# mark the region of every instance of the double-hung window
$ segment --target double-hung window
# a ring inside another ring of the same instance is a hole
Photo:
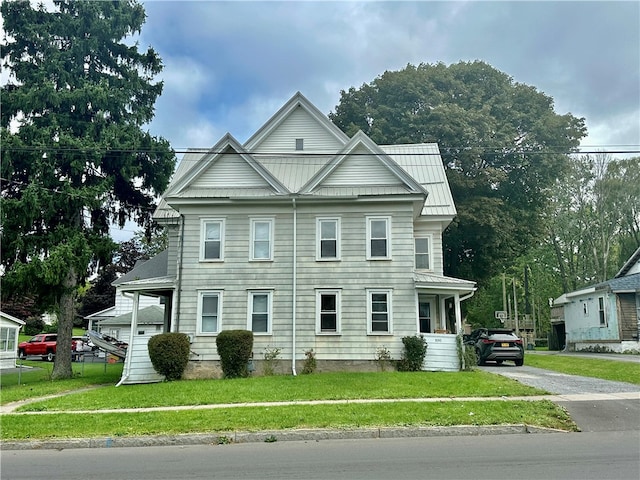
[[[316,260],[338,260],[340,257],[340,218],[317,218],[317,243]]]
[[[368,329],[368,334],[378,335],[381,334],[392,334],[392,302],[390,289],[372,289],[367,291],[367,307]]]
[[[390,242],[391,221],[391,217],[367,217],[367,227],[366,231],[367,237],[367,247],[366,256],[368,260],[383,259],[391,259],[391,240]]]
[[[431,249],[430,246],[430,239],[431,238],[427,237],[414,238],[415,267],[416,269],[420,269],[427,270],[431,269],[430,254]]]
[[[271,218],[253,218],[251,221],[251,233],[250,260],[265,261],[269,261],[273,260],[273,226],[274,220]]]
[[[199,295],[197,319],[197,333],[200,335],[214,335],[220,332],[222,309],[222,291],[200,291]]]
[[[271,334],[272,322],[272,291],[266,291],[250,291],[248,299],[248,318],[247,325],[249,330],[256,334]]]
[[[340,334],[340,290],[336,289],[320,289],[316,291],[316,330],[318,334]]]
[[[607,326],[606,310],[605,299],[604,297],[598,297],[598,301],[599,325],[602,326]]]
[[[203,219],[201,222],[201,240],[200,259],[203,261],[219,261],[223,260],[224,250],[224,219]]]

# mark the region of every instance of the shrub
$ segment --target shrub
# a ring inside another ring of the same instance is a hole
[[[376,348],[375,355],[375,360],[377,364],[380,371],[386,371],[386,367],[392,363],[392,359],[391,354],[388,348],[384,345],[383,345]]]
[[[248,366],[252,354],[253,342],[253,332],[246,330],[224,330],[218,334],[216,341],[216,345],[221,364],[222,371],[225,378],[231,378],[248,377],[250,372]]]
[[[24,334],[31,336],[36,335],[44,331],[45,325],[44,321],[39,317],[28,317],[25,322],[24,331],[23,329]]]
[[[278,347],[267,347],[264,352],[263,373],[266,376],[270,376],[274,374],[279,365],[280,361],[279,356],[282,350]]]
[[[304,352],[305,356],[304,364],[303,365],[302,374],[311,374],[316,370],[317,364],[315,356],[313,349],[309,349]]]
[[[181,333],[171,332],[152,336],[148,343],[148,349],[151,361],[154,368],[159,374],[164,375],[167,381],[177,380],[181,378],[187,365],[189,360],[190,346],[189,337],[185,334]]]
[[[397,362],[397,371],[420,371],[422,368],[426,354],[427,346],[424,336],[411,336],[403,337],[402,340],[404,347],[402,358]]]

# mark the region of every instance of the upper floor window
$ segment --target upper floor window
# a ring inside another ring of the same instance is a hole
[[[316,290],[316,330],[318,334],[336,334],[340,333],[340,290],[323,290]]]
[[[251,234],[250,257],[251,260],[262,260],[269,261],[273,259],[273,226],[274,220],[270,218],[269,219],[261,218],[251,219]]]
[[[392,333],[392,314],[391,289],[377,290],[367,290],[367,307],[368,329],[368,334],[388,334]]]
[[[224,244],[224,219],[205,219],[201,221],[201,227],[202,237],[200,251],[200,260],[223,260]]]
[[[252,331],[255,334],[271,334],[272,314],[272,291],[250,291],[248,301],[248,317],[247,324],[248,330]]]
[[[220,332],[222,305],[222,291],[199,291],[197,321],[197,333],[201,335],[212,335]]]
[[[316,256],[317,260],[335,260],[340,258],[340,218],[317,218],[317,249]]]
[[[423,269],[427,270],[431,269],[431,261],[430,257],[431,253],[430,239],[431,238],[427,237],[414,238],[415,262],[415,269]]]
[[[367,251],[366,253],[367,259],[389,259],[391,256],[390,226],[391,222],[391,217],[367,217]]]

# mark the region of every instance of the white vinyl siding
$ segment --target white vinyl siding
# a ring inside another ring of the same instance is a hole
[[[248,301],[248,314],[247,329],[251,331],[256,335],[270,335],[272,327],[272,291],[250,291]]]
[[[259,261],[269,261],[273,260],[273,228],[274,220],[271,218],[255,218],[251,220],[251,233],[250,256],[250,260]]]
[[[366,258],[369,260],[385,260],[391,258],[391,217],[367,217],[366,222],[366,231],[367,245]]]
[[[371,289],[367,291],[367,311],[368,335],[392,334],[392,291],[389,289]]]
[[[414,238],[415,262],[415,268],[422,270],[431,270],[431,238],[429,237]]]
[[[198,335],[214,335],[220,332],[222,309],[222,291],[200,291],[198,300],[197,331]]]
[[[322,289],[316,291],[316,333],[321,335],[326,334],[340,334],[341,293],[339,289]]]
[[[200,261],[220,261],[224,260],[224,238],[225,224],[224,219],[203,219],[201,222],[201,230],[202,234],[200,254]]]
[[[340,260],[340,218],[317,218],[317,243],[316,260]]]

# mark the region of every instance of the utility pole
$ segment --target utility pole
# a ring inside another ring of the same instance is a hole
[[[506,286],[506,275],[503,271],[502,278],[502,286],[503,306],[503,311],[507,312],[507,305]]]
[[[518,304],[516,294],[516,289],[515,278],[512,279],[513,289],[514,309],[515,327],[516,331],[516,335],[520,336],[519,328],[518,309]]]

